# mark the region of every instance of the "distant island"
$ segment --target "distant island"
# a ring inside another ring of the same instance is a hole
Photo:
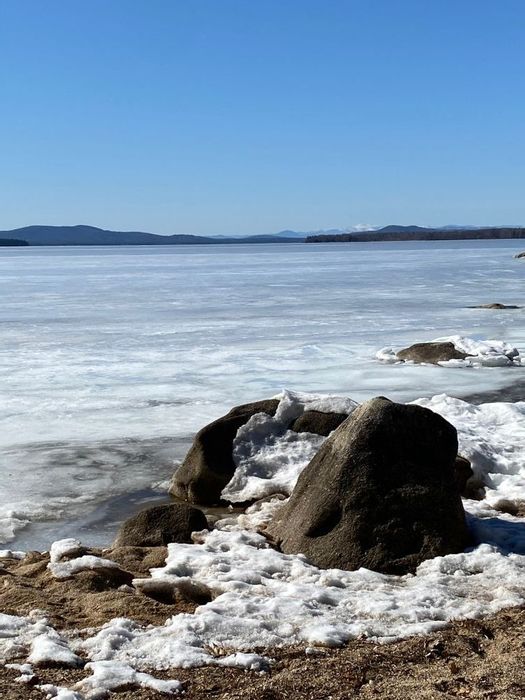
[[[24,238],[19,244],[28,244],[32,246],[104,246],[127,245],[155,245],[208,244],[261,243],[302,242],[303,238],[286,237],[278,235],[257,235],[242,237],[222,237],[202,236],[187,234],[163,235],[144,232],[126,232],[107,230],[86,225],[68,226],[54,226],[37,225],[6,231],[0,231],[0,237],[11,242],[7,245],[18,245],[13,240]]]
[[[3,246],[27,246],[29,245],[27,241],[25,240],[15,239],[11,238],[1,239],[0,237],[0,247]]]
[[[525,238],[525,228],[519,227],[503,227],[452,229],[439,229],[414,226],[402,226],[390,225],[377,230],[373,230],[355,233],[351,232],[308,235],[305,240],[307,243],[330,242],[367,242],[390,241],[406,241],[467,240],[502,239],[520,239]]]

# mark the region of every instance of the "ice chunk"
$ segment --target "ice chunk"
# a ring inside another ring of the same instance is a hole
[[[56,563],[49,562],[48,567],[57,579],[67,578],[83,570],[109,569],[119,569],[118,564],[110,560],[91,555],[83,555],[83,556],[64,561],[60,561]]]

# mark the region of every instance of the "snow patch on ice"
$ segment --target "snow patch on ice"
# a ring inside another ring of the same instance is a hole
[[[383,348],[376,352],[375,357],[380,361],[389,364],[401,364],[403,361],[398,358],[395,350],[391,346],[387,346]]]

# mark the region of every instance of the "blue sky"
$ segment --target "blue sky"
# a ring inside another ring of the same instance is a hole
[[[173,233],[263,233],[288,228],[307,230],[360,224],[525,224],[525,3],[521,0],[415,0],[23,0],[5,0],[0,3],[0,230],[34,223],[61,224],[87,223],[108,228]]]

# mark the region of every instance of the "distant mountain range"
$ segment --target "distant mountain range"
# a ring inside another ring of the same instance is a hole
[[[169,245],[192,244],[263,243],[272,242],[288,242],[301,239],[290,238],[286,239],[278,235],[259,235],[240,237],[224,237],[200,236],[188,234],[161,235],[143,232],[123,232],[107,230],[85,225],[75,226],[30,226],[8,231],[0,231],[0,239],[20,239],[32,246],[49,246],[92,245],[96,246],[117,245]]]
[[[290,230],[283,230],[275,234],[243,236],[203,236],[188,234],[163,235],[135,231],[127,232],[113,231],[85,225],[69,226],[40,226],[36,225],[0,232],[0,245],[64,246],[151,245],[210,244],[271,243],[352,241],[411,240],[438,240],[490,238],[525,238],[525,228],[517,227],[482,227],[449,225],[438,228],[432,228],[413,225],[409,226],[393,225],[365,230],[360,226],[344,229],[330,229],[318,231],[302,232]]]

